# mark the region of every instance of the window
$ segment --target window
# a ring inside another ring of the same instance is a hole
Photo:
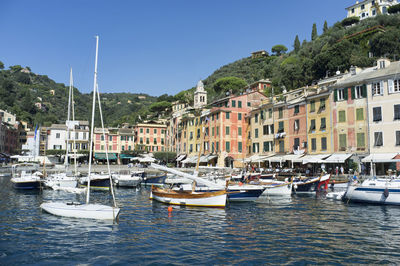
[[[283,118],[283,107],[281,107],[278,109],[279,115],[279,119]]]
[[[104,150],[104,145],[101,145],[101,150]]]
[[[355,11],[353,7],[351,10],[352,15],[353,14],[354,14]]]
[[[359,99],[365,97],[365,95],[364,97],[365,93],[363,93],[363,86],[355,86],[354,89],[354,99]]]
[[[381,132],[374,132],[374,138],[375,138],[374,142],[374,146],[382,146],[383,144],[383,133]]]
[[[315,102],[316,101],[312,100],[310,102],[310,112],[315,112]]]
[[[113,137],[111,136],[109,136],[109,141],[112,141],[113,139]]]
[[[238,113],[238,120],[242,120],[242,114],[240,113]]]
[[[230,113],[228,112],[226,112],[226,119],[230,119]]]
[[[75,138],[76,140],[79,139],[79,133],[77,131],[75,134]],[[111,138],[111,140],[112,140],[112,139]]]
[[[189,148],[189,152],[193,152],[193,144],[190,144]]]
[[[250,107],[251,107],[251,103],[249,102],[247,102],[247,106]]]
[[[264,120],[264,112],[262,109],[260,112],[260,119],[263,120]]]
[[[101,135],[101,141],[104,141],[104,135]]]
[[[255,114],[255,123],[258,123],[258,114]]]
[[[284,141],[282,140],[280,141],[279,142],[279,151],[280,153],[284,153]]]
[[[373,121],[375,122],[382,121],[382,118],[381,107],[374,107],[373,110]]]
[[[154,138],[153,143],[155,145],[157,145],[157,140],[158,139]]]
[[[216,129],[216,136],[219,136],[219,126],[217,126]]]
[[[357,133],[357,148],[364,148],[365,146],[365,134],[363,133]]]
[[[294,121],[294,131],[298,131],[300,126],[300,122],[298,118],[297,120]]]
[[[60,133],[56,133],[56,138],[59,139],[60,137]]]
[[[325,98],[321,98],[320,100],[320,104],[319,111],[321,111],[325,110],[326,107],[325,102]]]
[[[338,112],[339,116],[339,122],[346,122],[346,112],[343,110]]]
[[[269,133],[269,129],[268,125],[264,125],[263,128],[263,135],[268,135]]]
[[[391,93],[395,93],[400,92],[400,79],[393,80],[389,79],[388,82],[388,92]]]
[[[326,128],[326,118],[321,118],[321,121],[320,130],[325,130]]]
[[[272,114],[273,112],[271,108],[268,110],[269,116],[269,118],[272,118]]]
[[[326,137],[322,137],[321,140],[321,149],[322,151],[326,151],[327,149],[327,139]]]
[[[143,144],[143,138],[140,138],[140,144]]]
[[[123,146],[121,146],[122,151],[126,150],[125,149],[125,147]]]
[[[311,141],[311,147],[312,151],[316,151],[317,147],[316,142],[316,138],[312,138]]]
[[[212,136],[214,136],[215,132],[215,128],[213,126],[212,128]]]
[[[255,132],[255,138],[258,138],[258,129],[256,127]]]
[[[147,128],[146,131],[147,134],[149,134],[149,128]]]
[[[112,145],[109,146],[109,151],[112,151]]]
[[[383,83],[382,81],[380,82],[372,83],[372,95],[374,96],[379,95],[383,95]]]
[[[400,104],[396,104],[398,105],[394,105],[394,118],[395,120],[399,120],[400,118]]]
[[[226,126],[226,133],[224,134],[229,135],[230,135],[230,130],[229,126]]]
[[[242,128],[240,127],[238,127],[238,136],[242,136]]]
[[[149,144],[150,143],[149,138],[146,138],[146,144]]]
[[[242,101],[238,101],[238,108],[242,108]]]
[[[236,102],[237,101],[233,100],[231,102],[232,107],[236,107]]]
[[[279,122],[278,134],[279,133],[285,132],[284,131],[284,122],[283,121]]]
[[[364,10],[365,6],[363,3],[361,6],[361,10]]]
[[[400,146],[400,131],[396,131],[395,133],[396,137],[396,146]]]
[[[266,142],[263,142],[263,151],[265,152],[269,152],[270,150],[270,146],[268,141],[264,141]]]
[[[219,150],[219,142],[216,142],[216,152],[220,151]]]
[[[364,120],[364,113],[363,108],[357,108],[356,111],[356,120],[359,121],[360,121]]]
[[[345,98],[345,90],[343,89],[340,89],[336,90],[336,95],[337,101],[343,101]]]
[[[294,114],[298,114],[299,112],[299,105],[296,105],[294,108]]]
[[[140,133],[143,133],[143,128],[140,128]]]
[[[200,129],[197,129],[197,139],[201,138],[200,137]]]
[[[269,134],[274,134],[274,126],[272,123],[270,126]]]
[[[309,122],[311,122],[310,127],[310,132],[315,131],[316,126],[316,122],[315,119],[313,119]]]
[[[192,140],[193,138],[193,132],[190,132],[189,135],[189,139]]]
[[[346,134],[339,134],[339,149],[342,150],[346,150],[347,144],[347,139]]]
[[[238,142],[238,152],[242,152],[242,142]]]
[[[230,143],[228,140],[226,143],[226,152],[230,152]]]
[[[298,150],[300,145],[300,139],[299,138],[295,138],[294,140],[294,144],[293,148],[294,150]]]

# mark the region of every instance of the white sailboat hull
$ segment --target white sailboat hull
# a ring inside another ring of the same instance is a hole
[[[177,198],[172,196],[164,195],[158,195],[152,191],[150,194],[150,199],[153,199],[160,202],[169,204],[174,205],[193,206],[202,207],[215,207],[224,208],[226,205],[227,195],[226,193],[219,195],[207,197],[191,198],[187,198],[181,197]],[[196,193],[195,191],[194,194]]]
[[[354,202],[371,203],[375,204],[394,205],[400,205],[400,180],[366,180],[360,185],[349,185],[344,196],[344,201]]]
[[[105,205],[95,204],[78,204],[74,203],[52,202],[47,202],[49,203],[44,203],[40,205],[41,209],[51,214],[59,216],[75,218],[97,219],[106,220],[113,220],[117,218],[119,214],[120,209]]]
[[[292,184],[294,183],[285,183],[281,184],[277,183],[279,184],[264,185],[265,190],[264,191],[262,195],[263,196],[290,196],[292,193]]]

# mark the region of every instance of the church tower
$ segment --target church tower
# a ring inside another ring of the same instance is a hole
[[[194,94],[194,108],[197,109],[204,107],[206,104],[207,106],[207,93],[204,89],[204,85],[202,81],[200,80],[197,84],[196,90]]]

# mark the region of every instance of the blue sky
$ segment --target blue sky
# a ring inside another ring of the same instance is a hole
[[[74,77],[74,84],[81,92],[86,93],[92,91],[95,47],[95,35],[100,35],[99,60],[99,87],[101,92],[118,92],[145,93],[156,96],[166,93],[172,95],[195,86],[199,79],[204,79],[222,66],[248,56],[254,51],[261,50],[271,51],[271,47],[277,44],[283,44],[291,50],[296,34],[302,40],[310,40],[313,22],[317,24],[318,33],[321,33],[324,21],[330,26],[346,17],[345,8],[356,2],[352,0],[309,0],[299,1],[245,0],[241,1],[233,0],[159,0],[155,1],[115,0],[111,1],[99,0],[37,0],[0,0],[0,60],[8,67],[12,65],[29,66],[35,73],[47,75],[57,82],[69,84],[69,68],[73,67]]]

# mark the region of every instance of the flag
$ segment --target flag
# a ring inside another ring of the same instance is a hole
[[[36,125],[35,129],[34,140],[36,140],[37,133],[38,127],[38,125]]]

